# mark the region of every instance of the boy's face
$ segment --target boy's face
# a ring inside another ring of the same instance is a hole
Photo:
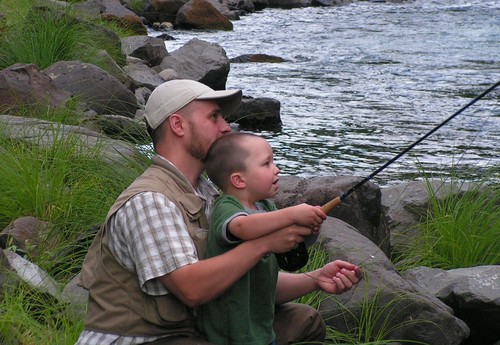
[[[246,170],[241,174],[245,177],[246,187],[255,200],[265,199],[270,198],[275,196],[278,189],[278,185],[277,183],[279,179],[278,175],[279,171],[273,160],[273,152],[271,147],[265,139],[261,138],[252,138],[244,143],[250,154],[245,162]]]

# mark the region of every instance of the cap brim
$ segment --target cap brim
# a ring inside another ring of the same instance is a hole
[[[230,115],[237,111],[240,106],[242,97],[242,90],[214,90],[216,91],[211,91],[204,94],[195,98],[197,100],[209,100],[217,102],[221,108],[222,115]]]

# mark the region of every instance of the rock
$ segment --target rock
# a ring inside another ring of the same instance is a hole
[[[252,0],[253,6],[254,4],[255,11],[260,11],[268,7],[269,7],[269,0]]]
[[[244,54],[230,59],[231,64],[232,63],[278,63],[284,62],[288,61],[278,56],[274,56],[265,54]]]
[[[471,331],[471,337],[482,344],[492,344],[496,341],[500,341],[500,334],[497,329],[500,324],[500,265],[474,267],[446,270],[423,267],[416,268],[403,272],[402,276],[426,292],[436,297],[452,308],[457,316],[466,322]]]
[[[387,231],[384,220],[381,204],[381,195],[380,188],[372,182],[368,182],[351,194],[339,205],[332,209],[329,215],[342,220],[354,227],[362,234],[372,241],[381,248],[386,255],[390,256],[390,250]],[[280,188],[273,200],[279,208],[285,207],[302,203],[307,203],[313,205],[323,205],[332,199],[339,196],[348,190],[355,184],[359,182],[359,178],[351,176],[327,176],[315,177],[307,179],[295,176],[282,176],[280,179]]]
[[[8,139],[21,140],[36,145],[44,147],[54,145],[55,140],[74,140],[75,145],[79,145],[83,149],[88,148],[91,150],[98,151],[104,160],[112,163],[121,164],[136,159],[142,161],[143,157],[135,146],[123,141],[111,139],[105,135],[82,127],[66,125],[49,121],[6,115],[0,115],[0,125],[3,130],[3,136]],[[86,150],[82,150],[81,154],[87,154]],[[101,149],[95,150],[96,146]]]
[[[256,11],[256,6],[252,0],[223,0],[222,2],[229,10],[238,12],[242,14],[252,13]],[[266,4],[264,7],[260,8],[260,10],[266,7],[267,6],[267,2],[266,0]],[[259,4],[256,5],[260,5],[260,2]]]
[[[100,129],[107,135],[112,138],[138,144],[150,144],[151,140],[146,130],[145,122],[140,120],[133,119],[118,115],[100,115],[94,120]]]
[[[68,304],[69,304],[68,313],[68,319],[73,321],[78,322],[85,319],[88,297],[88,291],[77,284],[81,274],[77,274],[75,277],[68,282],[61,293],[60,300]]]
[[[225,16],[208,0],[190,0],[178,10],[175,22],[173,27],[187,29],[210,30],[220,30],[229,31],[233,30],[233,23]]]
[[[5,113],[14,112],[25,109],[37,110],[39,107],[45,108],[49,105],[52,109],[63,105],[71,96],[69,92],[58,88],[55,83],[34,64],[23,64],[19,63],[0,71],[0,110]]]
[[[178,49],[170,53],[170,55],[164,58],[160,65],[153,68],[158,72],[167,69],[172,69],[182,78],[195,80],[205,84],[216,90],[223,90],[225,87],[230,68],[230,63],[225,51],[220,45],[208,42],[194,38]]]
[[[311,2],[311,6],[326,7],[335,6],[339,6],[349,4],[353,2],[355,0],[312,0]]]
[[[271,8],[276,8],[287,9],[298,8],[309,7],[311,4],[311,0],[268,0],[268,7]]]
[[[88,104],[89,108],[95,111],[99,114],[115,114],[132,117],[134,116],[137,108],[137,101],[134,94],[128,89],[118,80],[110,74],[95,65],[78,61],[59,61],[45,69],[44,73],[49,76],[57,87],[66,91],[79,100]]]
[[[130,64],[124,67],[124,70],[133,82],[134,89],[146,87],[152,91],[161,84],[166,81],[154,70],[150,68],[144,64],[138,63],[133,63],[135,64]]]
[[[4,229],[0,232],[0,247],[3,249],[11,248],[14,252],[22,253],[26,252],[27,246],[39,244],[39,239],[43,232],[48,227],[49,223],[45,221],[43,221],[31,216],[26,216],[17,219],[12,222]]]
[[[157,38],[146,36],[129,36],[121,39],[121,43],[122,51],[126,56],[136,57],[146,62],[149,67],[155,66],[160,64],[163,59],[168,55],[164,40]]]
[[[89,0],[78,3],[75,8],[76,8],[81,12],[86,13],[92,17],[97,18],[99,17],[105,20],[113,21],[114,22],[129,30],[133,30],[137,34],[147,35],[147,30],[143,23],[142,19],[136,14],[121,4],[120,0]]]
[[[146,17],[150,23],[157,22],[169,22],[174,23],[178,10],[189,0],[151,0],[149,5],[143,13],[144,17]]]
[[[280,102],[271,98],[254,98],[244,97],[239,108],[235,113],[228,116],[227,120],[238,124],[241,130],[263,130],[280,131],[282,123],[280,116]]]
[[[97,52],[97,57],[100,58],[102,64],[104,69],[114,77],[128,89],[132,88],[132,81],[131,79],[109,54],[106,50],[101,50]]]
[[[177,79],[181,79],[181,78],[177,72],[175,70],[171,69],[165,69],[160,72],[159,73],[160,77],[161,77],[166,81]]]
[[[403,251],[408,244],[410,239],[417,238],[419,235],[417,226],[425,216],[429,206],[430,195],[434,195],[439,200],[450,194],[462,193],[468,190],[470,184],[445,184],[439,180],[431,180],[427,182],[421,181],[412,181],[408,183],[403,183],[385,188],[381,189],[382,195],[381,202],[386,214],[386,221],[390,238],[391,247],[397,252]]]
[[[7,259],[1,261],[4,266],[0,271],[6,268],[10,271],[11,275],[8,279],[11,280],[23,282],[40,292],[46,293],[56,298],[59,296],[61,289],[58,283],[43,270],[34,264],[15,253],[9,250],[0,250],[0,255],[5,257]],[[6,283],[5,280],[2,285]]]
[[[321,304],[320,310],[328,325],[341,332],[346,332],[350,329],[356,329],[360,332],[365,332],[374,336],[379,332],[385,332],[383,339],[418,341],[430,345],[458,345],[469,336],[469,329],[463,321],[453,315],[453,310],[436,298],[422,290],[417,289],[400,276],[390,261],[379,248],[349,225],[337,219],[329,217],[322,225],[322,231],[320,235],[320,243],[330,254],[330,260],[341,259],[360,265],[364,272],[364,280],[354,289],[346,293],[325,299]],[[373,325],[373,329],[368,328]]]

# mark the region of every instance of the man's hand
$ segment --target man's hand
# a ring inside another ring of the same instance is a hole
[[[289,251],[295,248],[299,243],[304,241],[305,237],[311,235],[312,229],[308,227],[296,225],[289,226],[262,237],[255,241],[262,241],[268,249],[268,253],[284,253]]]

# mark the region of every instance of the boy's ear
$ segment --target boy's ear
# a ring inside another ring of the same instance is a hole
[[[230,182],[233,187],[239,189],[245,188],[246,186],[245,180],[241,173],[235,172],[237,173],[232,173],[230,176]]]

